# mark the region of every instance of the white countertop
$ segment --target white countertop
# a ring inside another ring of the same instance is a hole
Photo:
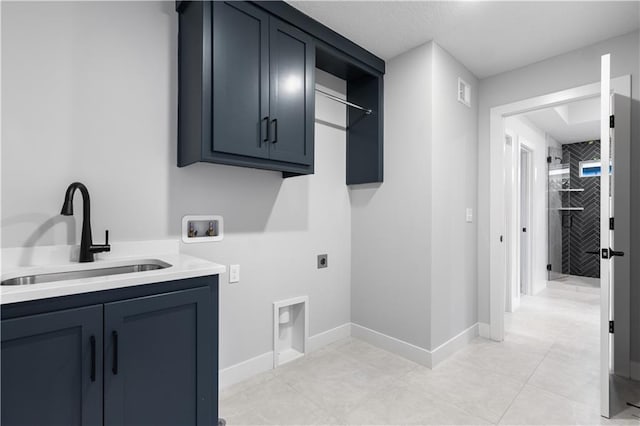
[[[103,256],[95,261],[88,263],[80,263],[67,260],[63,261],[57,256],[54,262],[31,263],[27,266],[5,262],[5,250],[3,250],[3,268],[1,278],[3,280],[19,276],[59,272],[72,270],[74,271],[99,268],[115,267],[130,263],[144,263],[144,261],[160,260],[172,266],[166,268],[154,270],[61,281],[24,285],[0,286],[0,304],[6,304],[55,297],[121,288],[131,286],[142,285],[196,277],[221,274],[225,272],[225,266],[199,258],[175,252],[162,254],[137,250],[121,251],[122,256],[117,256],[112,253],[108,256]],[[8,258],[12,257],[11,253],[7,251]]]

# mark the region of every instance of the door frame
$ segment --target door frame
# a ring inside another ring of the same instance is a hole
[[[522,231],[523,225],[521,220],[522,216],[522,151],[527,152],[527,184],[528,202],[526,207],[528,223],[526,224],[528,236],[525,253],[527,265],[526,287],[524,293],[528,295],[533,294],[532,287],[533,275],[532,271],[533,237],[533,223],[531,219],[534,202],[534,195],[532,190],[533,172],[533,156],[535,152],[535,146],[517,132],[505,127],[505,146],[507,137],[511,139],[511,148],[510,165],[505,163],[505,176],[510,170],[512,174],[512,190],[510,198],[511,206],[511,221],[507,220],[507,213],[505,205],[505,222],[511,225],[505,227],[505,249],[509,252],[507,257],[514,260],[509,264],[505,261],[506,273],[511,276],[511,282],[505,281],[505,312],[514,312],[519,308],[521,301],[522,252]],[[505,194],[508,187],[505,181]]]
[[[506,284],[506,253],[503,241],[505,233],[505,204],[504,200],[505,186],[504,164],[505,130],[505,118],[511,116],[572,102],[600,96],[600,81],[585,85],[490,108],[490,198],[489,251],[490,265],[489,285],[490,315],[489,322],[491,339],[497,341],[504,341],[505,288]],[[611,84],[614,93],[631,98],[631,78],[629,74],[612,79]],[[616,332],[617,338],[629,339],[628,324],[624,324],[627,329],[621,336]],[[629,301],[628,284],[621,290],[627,292],[627,301]],[[622,183],[619,178],[618,186]],[[627,364],[629,358],[626,353]]]
[[[534,205],[537,205],[533,191],[533,181],[534,177],[533,170],[533,161],[535,150],[524,138],[519,138],[519,167],[518,204],[519,210],[518,219],[519,225],[518,230],[519,242],[518,247],[520,251],[519,280],[522,276],[522,264],[521,260],[523,256],[522,249],[522,239],[523,235],[522,228],[526,227],[527,236],[524,253],[527,265],[526,274],[526,282],[524,294],[533,296],[533,239],[536,234],[533,220],[532,219]],[[526,163],[527,161],[526,174],[527,179],[526,186],[526,206],[527,222],[522,224],[522,199],[524,194],[522,192],[522,153],[526,151]]]
[[[518,206],[519,195],[518,191],[519,179],[518,180],[519,170],[518,163],[516,160],[516,154],[519,150],[518,134],[505,127],[504,139],[505,151],[504,173],[505,177],[505,228],[504,239],[506,256],[505,261],[506,274],[505,279],[505,312],[514,312],[519,308],[520,302],[518,287],[520,266],[519,250],[518,217],[519,213]],[[506,147],[510,145],[510,155],[507,160],[508,151]],[[511,139],[509,144],[506,139]],[[511,262],[506,261],[511,258]]]

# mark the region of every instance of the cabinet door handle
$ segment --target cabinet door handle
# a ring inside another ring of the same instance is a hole
[[[96,339],[94,335],[93,334],[90,338],[91,354],[91,370],[90,377],[92,382],[95,382],[96,378]]]
[[[278,142],[278,121],[277,119],[273,119],[272,122],[274,125],[274,140],[271,142],[274,143],[274,144]]]
[[[113,345],[113,352],[112,373],[115,375],[119,374],[118,373],[118,335],[117,331],[114,330],[112,333]]]
[[[265,123],[265,136],[262,141],[263,142],[268,142],[269,140],[269,117],[267,116],[265,117],[264,117],[262,121]]]

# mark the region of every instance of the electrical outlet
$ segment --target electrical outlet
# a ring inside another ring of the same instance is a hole
[[[236,264],[234,265],[230,265],[229,268],[229,283],[236,283],[240,281],[240,265]]]
[[[466,211],[466,222],[468,223],[472,223],[473,221],[473,209],[471,208],[467,208]]]
[[[328,254],[321,254],[317,256],[317,268],[319,269],[328,267]]]

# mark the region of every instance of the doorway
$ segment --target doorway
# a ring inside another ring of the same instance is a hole
[[[534,168],[532,162],[536,147],[526,138],[523,123],[518,119],[508,119],[505,134],[505,228],[506,273],[505,312],[514,312],[519,308],[522,295],[529,295],[534,293],[532,282],[532,266],[533,246],[537,239],[533,235],[532,212],[534,201],[532,188]]]
[[[492,165],[490,179],[490,263],[490,335],[493,340],[502,341],[505,335],[505,308],[508,274],[512,267],[507,267],[507,261],[514,258],[508,255],[504,240],[508,225],[512,228],[512,224],[507,222],[507,218],[512,216],[504,190],[508,186],[505,159],[505,136],[506,122],[509,117],[546,108],[558,107],[564,104],[600,96],[601,83],[587,85],[492,108],[490,112],[490,157]],[[610,341],[614,342],[615,364],[615,373],[628,378],[629,350],[628,352],[629,306],[628,259],[616,260],[616,281],[615,292],[609,294],[609,287],[602,291],[603,309],[599,326],[602,331],[600,338],[602,348],[608,347]],[[628,154],[621,156],[620,152],[628,151],[630,144],[628,130],[621,130],[625,134],[620,134],[616,125],[616,162],[615,166],[616,171],[615,202],[617,235],[628,235],[630,222],[627,218],[629,208],[619,208],[618,204],[623,200],[628,200],[630,181],[627,173],[617,174],[621,170],[628,170]],[[619,95],[622,99],[630,100],[630,75],[611,80],[612,92]],[[608,385],[603,385],[602,400],[602,414],[608,417],[612,394],[608,392]],[[608,332],[609,312],[616,312],[616,337],[613,341]],[[630,117],[625,109],[625,116],[621,117],[625,124],[621,129],[629,127]],[[611,358],[605,350],[601,357],[602,362]],[[534,273],[539,273],[533,262],[529,264]],[[610,296],[615,309],[610,309],[608,303]],[[620,247],[616,238],[616,249],[624,251],[625,247]],[[601,120],[601,134],[605,134],[603,128],[605,120]],[[613,363],[608,371],[605,367],[602,371],[614,372]],[[620,213],[625,218],[622,223],[618,223]],[[619,319],[624,331],[618,332]],[[619,110],[616,103],[616,124]],[[625,278],[619,279],[619,271]],[[547,275],[546,264],[543,273]],[[601,382],[605,381],[607,376],[603,376]],[[545,176],[539,176],[538,182]]]
[[[548,183],[548,282],[547,286],[566,290],[600,292],[600,200],[601,196],[600,177],[600,155],[601,147],[599,129],[595,128],[591,133],[584,133],[581,137],[570,139],[559,139],[559,145],[549,146],[547,179]],[[591,109],[595,110],[594,115],[599,115],[599,103],[596,97],[594,100],[581,101],[582,105],[591,104]]]

